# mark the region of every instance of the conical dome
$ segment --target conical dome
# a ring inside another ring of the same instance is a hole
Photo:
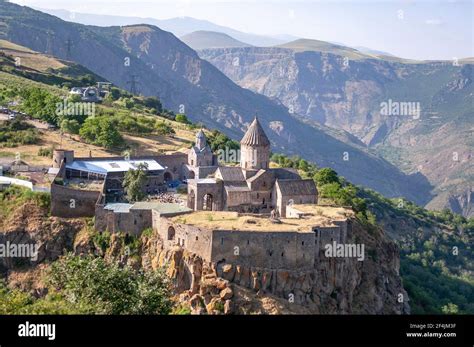
[[[248,129],[241,141],[240,140],[241,145],[254,146],[270,146],[270,142],[263,129],[256,116]]]
[[[205,135],[202,129],[200,129],[200,130],[196,135],[196,147],[200,150],[204,149],[207,145],[207,140]]]

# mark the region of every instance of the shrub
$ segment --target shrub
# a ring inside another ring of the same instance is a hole
[[[185,114],[177,114],[175,118],[175,121],[181,123],[186,124],[190,124],[190,122]]]
[[[134,270],[127,266],[122,267],[114,263],[108,263],[103,259],[90,256],[81,257],[70,254],[53,263],[48,278],[48,283],[66,298],[68,302],[89,308],[90,313],[105,314],[169,314],[174,306],[171,300],[171,289],[169,281],[162,271],[146,272]]]

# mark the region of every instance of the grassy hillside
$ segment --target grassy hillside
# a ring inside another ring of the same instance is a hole
[[[77,156],[98,156],[117,155],[127,150],[137,155],[145,155],[186,150],[194,140],[195,132],[194,126],[173,120],[175,115],[169,111],[146,106],[158,106],[160,101],[139,97],[134,97],[126,92],[115,88],[108,99],[96,106],[95,115],[112,121],[120,129],[121,145],[114,148],[105,148],[100,144],[85,140],[80,134],[61,128],[61,123],[65,119],[57,119],[50,114],[55,112],[57,102],[72,101],[68,93],[70,85],[79,86],[92,84],[92,81],[82,75],[76,77],[64,74],[66,66],[61,61],[32,51],[5,41],[1,41],[1,59],[3,63],[0,68],[0,105],[5,105],[9,102],[15,102],[19,105],[10,107],[31,115],[34,119],[27,121],[18,121],[19,125],[34,134],[34,139],[26,142],[8,138],[12,122],[0,121],[0,157],[13,160],[19,151],[22,159],[33,165],[50,165],[51,159],[40,151],[50,151],[54,148],[62,148],[75,149]],[[17,50],[30,55],[24,64],[14,64]],[[68,117],[68,121],[77,121],[81,127],[86,121],[82,115]],[[51,65],[60,68],[37,70],[43,61],[51,61]],[[60,129],[47,129],[39,121],[44,121],[58,125]],[[86,68],[73,64],[73,70],[88,72]],[[32,99],[37,93],[41,100],[51,99],[49,103]]]

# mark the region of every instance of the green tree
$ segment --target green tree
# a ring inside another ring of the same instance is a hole
[[[190,124],[190,122],[185,114],[177,114],[175,118],[176,123],[177,122],[186,124]]]
[[[322,185],[339,182],[339,179],[337,174],[333,169],[329,168],[321,168],[315,175],[314,179],[316,180],[317,184],[322,186]]]
[[[58,125],[60,115],[58,113],[58,105],[62,105],[62,100],[58,97],[50,93],[44,89],[34,87],[34,88],[25,89],[21,91],[21,96],[23,100],[21,107],[23,111],[32,116],[43,120],[48,122],[52,124]]]
[[[117,129],[117,124],[111,119],[102,115],[101,117],[88,117],[82,126],[79,132],[80,135],[86,142],[102,146],[109,149],[114,148],[120,147],[124,142],[122,137]]]
[[[88,309],[89,313],[104,314],[169,314],[174,306],[171,300],[171,287],[168,279],[162,271],[149,272],[137,271],[127,266],[121,267],[116,263],[109,263],[99,257],[87,256],[83,257],[70,254],[53,263],[48,278],[48,282],[54,288],[69,302]]]
[[[77,120],[73,119],[72,120],[68,119],[63,119],[65,120],[62,120],[60,128],[65,132],[72,134],[79,134],[80,129],[81,127]]]
[[[132,202],[138,201],[143,199],[145,195],[143,192],[143,187],[146,181],[146,173],[148,169],[148,165],[146,163],[142,163],[138,165],[136,170],[132,169],[128,171],[125,175],[124,179],[123,184],[128,200]]]
[[[162,107],[162,103],[160,101],[157,97],[146,97],[143,102],[146,107],[150,108],[155,109],[157,113],[161,113],[163,109]]]

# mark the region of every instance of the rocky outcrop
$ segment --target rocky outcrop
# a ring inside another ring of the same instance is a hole
[[[19,207],[6,218],[1,225],[0,232],[0,244],[7,245],[17,245],[34,246],[34,254],[27,254],[31,257],[0,257],[0,267],[5,271],[27,266],[32,266],[49,261],[53,261],[63,254],[65,250],[72,250],[76,234],[85,226],[84,221],[80,220],[66,220],[54,217],[47,217],[48,211],[32,203],[26,203]]]
[[[178,246],[167,250],[157,235],[145,240],[142,252],[142,267],[150,269],[164,268],[172,279],[180,300],[188,304],[194,314],[242,313],[248,305],[235,305],[243,300],[241,294],[259,302],[260,306],[252,308],[261,313],[274,313],[280,309],[287,313],[340,314],[405,314],[410,312],[407,294],[403,288],[399,272],[399,259],[398,248],[379,230],[369,232],[357,223],[348,235],[347,243],[364,243],[366,251],[365,261],[359,261],[354,258],[325,258],[323,251],[319,255],[320,261],[316,262],[315,268],[307,271],[293,271],[282,269],[259,268],[226,263],[212,264]],[[263,298],[273,301],[268,312],[263,303]]]

